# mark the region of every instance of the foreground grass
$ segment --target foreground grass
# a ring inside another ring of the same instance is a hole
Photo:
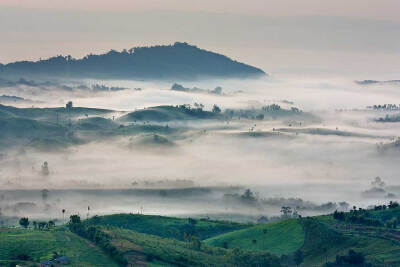
[[[18,256],[25,255],[31,257],[24,265],[30,263],[37,263],[43,260],[50,260],[55,252],[70,258],[72,266],[118,266],[106,255],[98,248],[86,240],[72,233],[65,228],[58,228],[49,231],[45,231],[18,229],[0,229],[0,267],[11,262],[21,262],[17,260]]]

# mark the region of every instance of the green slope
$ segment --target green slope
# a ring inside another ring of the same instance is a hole
[[[98,116],[107,114],[113,112],[112,110],[100,109],[94,108],[78,107],[74,107],[70,109],[67,109],[63,107],[53,108],[17,108],[12,106],[0,105],[0,114],[8,114],[7,118],[11,116],[17,117],[33,119],[55,122],[57,121],[57,113],[60,121],[67,121],[71,118],[79,116],[90,115],[96,115]]]
[[[0,228],[0,266],[6,265],[10,262],[19,262],[15,259],[19,255],[23,254],[27,255],[32,259],[24,263],[24,267],[28,262],[33,263],[37,263],[43,260],[51,260],[54,251],[61,255],[69,257],[71,261],[71,266],[118,266],[106,255],[98,248],[86,240],[72,233],[68,230],[64,228],[58,228],[54,230],[47,231],[43,231],[19,229],[10,229]]]
[[[112,243],[116,246],[118,250],[122,252],[125,258],[134,266],[140,266],[144,262],[153,262],[157,266],[227,266],[225,267],[233,266],[247,267],[258,266],[281,266],[277,257],[265,252],[247,252],[235,250],[235,251],[218,248],[209,247],[199,243],[196,247],[193,242],[184,242],[172,239],[168,239],[155,236],[138,233],[133,231],[120,228],[110,227],[104,227],[102,230],[112,237]]]
[[[346,255],[350,249],[363,254],[368,262],[373,264],[373,266],[400,266],[400,232],[396,229],[389,229],[385,227],[374,227],[347,222],[343,222],[336,220],[330,215],[298,219],[291,219],[275,223],[260,225],[241,230],[234,231],[207,239],[204,244],[218,247],[239,248],[254,251],[260,251],[264,250],[279,256],[284,254],[292,256],[295,251],[299,249],[303,252],[305,258],[302,266],[323,266],[326,261],[334,261],[337,255]],[[398,216],[400,208],[381,211],[371,211],[369,217],[378,218],[383,221],[390,220]]]
[[[106,216],[94,217],[84,222],[87,224],[120,227],[142,233],[154,235],[166,238],[172,238],[180,240],[184,240],[184,233],[192,233],[202,240],[213,236],[232,231],[249,227],[249,225],[241,224],[232,222],[201,220],[195,220],[195,225],[190,224],[189,220],[187,219],[159,216],[142,215],[136,214],[116,214]]]
[[[177,120],[207,119],[218,118],[218,114],[212,112],[206,111],[200,109],[190,108],[183,106],[158,106],[154,107],[148,108],[129,113],[118,119],[124,122],[141,121],[152,121],[165,122]]]
[[[205,244],[220,247],[237,248],[258,251],[266,250],[276,255],[288,254],[292,253],[298,249],[303,245],[305,236],[301,225],[297,220],[293,219],[275,223],[259,225],[245,229],[236,231],[221,235],[205,240]]]

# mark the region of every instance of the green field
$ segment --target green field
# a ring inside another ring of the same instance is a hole
[[[305,235],[303,231],[302,226],[296,219],[291,219],[285,221],[274,223],[259,225],[245,229],[228,233],[214,237],[205,240],[205,244],[212,246],[234,248],[249,249],[247,250],[261,251],[265,250],[279,256],[283,254],[288,254],[292,253],[298,249],[303,245]]]
[[[184,240],[184,232],[194,231],[195,235],[202,240],[214,236],[232,231],[249,227],[249,225],[222,221],[198,220],[194,220],[195,222],[194,226],[191,225],[188,219],[159,216],[153,216],[134,214],[116,214],[107,216],[95,217],[87,221],[88,224],[110,226],[118,227],[142,233],[154,235],[166,238],[172,238],[180,240]]]
[[[88,241],[72,233],[63,227],[48,231],[44,231],[19,229],[10,229],[0,228],[0,266],[6,265],[11,262],[20,262],[24,264],[39,262],[43,260],[51,260],[54,251],[71,259],[71,265],[76,266],[118,266],[100,249]],[[21,261],[17,259],[25,255],[31,258],[27,261]]]

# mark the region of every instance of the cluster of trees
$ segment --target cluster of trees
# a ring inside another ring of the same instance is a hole
[[[46,221],[42,221],[38,222],[34,221],[32,223],[33,228],[36,230],[48,230],[55,227],[55,222],[51,220],[47,222]],[[27,229],[31,223],[30,224],[29,218],[25,217],[21,218],[20,217],[19,223],[23,228]]]
[[[281,209],[281,213],[282,213],[281,217],[282,219],[295,218],[300,218],[302,217],[298,212],[296,209],[292,209],[291,207],[287,206],[282,206]]]
[[[331,212],[335,210],[347,211],[350,205],[344,201],[336,203],[337,202],[328,202],[320,204],[317,204],[313,202],[304,200],[300,198],[293,198],[273,197],[262,199],[260,201],[262,204],[276,206],[289,206],[297,210],[302,211],[308,210],[322,212]]]
[[[373,208],[373,210],[378,211],[376,210],[380,210],[393,209],[399,207],[399,203],[395,201],[390,201],[389,205],[375,205]]]
[[[177,180],[163,179],[165,180],[151,181],[136,181],[132,182],[132,186],[136,186],[153,187],[157,188],[162,187],[169,187],[173,188],[180,187],[186,188],[189,187],[194,187],[195,183],[191,180],[185,179],[175,179]]]
[[[341,211],[340,212],[336,210],[333,214],[333,218],[337,220],[342,221],[371,226],[380,227],[385,225],[387,228],[391,228],[395,229],[399,223],[397,217],[389,218],[385,221],[380,220],[372,217],[370,211],[372,210],[377,211],[389,209],[394,209],[400,206],[398,202],[390,201],[389,205],[382,205],[374,206],[371,210],[360,208],[357,209],[356,206],[353,206],[353,209],[348,213]]]
[[[119,91],[127,89],[128,88],[120,87],[109,87],[105,85],[95,84],[93,85],[92,86],[92,90],[95,91],[106,91],[104,92],[111,91]]]
[[[272,112],[281,110],[282,109],[280,105],[276,104],[270,104],[272,105],[263,106],[262,109],[263,111],[268,112],[272,111]]]
[[[215,89],[211,90],[203,89],[195,87],[191,88],[189,88],[185,87],[180,84],[175,83],[171,86],[171,90],[176,91],[186,92],[201,93],[208,93],[212,94],[221,95],[222,93],[222,87],[218,86]]]
[[[180,111],[182,111],[187,114],[193,116],[202,117],[207,117],[205,116],[210,115],[209,113],[203,110],[204,106],[203,104],[199,103],[195,103],[193,107],[189,104],[184,104],[176,106]],[[221,109],[218,105],[214,104],[212,109],[212,113],[217,114],[221,113]]]
[[[233,248],[226,256],[229,260],[231,262],[236,266],[281,266],[279,258],[273,256],[267,252],[257,252],[247,251],[236,248]]]
[[[356,267],[356,266],[363,267],[372,267],[372,265],[367,263],[366,263],[364,255],[362,253],[358,253],[353,250],[349,250],[347,255],[342,256],[338,255],[336,257],[335,261],[326,263],[325,267],[336,267],[341,266],[339,267],[344,267],[348,266],[349,267],[353,266]]]
[[[375,120],[378,122],[400,122],[400,114],[391,115],[387,114],[385,117],[381,117]]]
[[[375,227],[383,226],[383,223],[379,220],[371,218],[369,218],[369,214],[367,210],[361,208],[358,210],[354,208],[353,210],[350,210],[350,213],[347,213],[335,211],[333,214],[333,218],[337,220],[342,221],[350,222],[355,224],[359,224],[371,226],[377,226]]]
[[[374,105],[371,107],[375,110],[399,110],[400,108],[400,103],[399,105],[393,104],[386,104],[380,105],[380,104],[378,105]]]
[[[123,256],[121,252],[113,245],[111,241],[111,237],[106,233],[98,226],[91,225],[87,226],[81,222],[80,216],[76,215],[72,215],[68,224],[69,229],[80,236],[89,240],[93,242],[100,247],[112,258],[119,264],[122,266],[126,266],[128,262]]]
[[[274,118],[279,115],[291,115],[295,113],[299,113],[303,112],[299,109],[295,107],[291,107],[290,109],[283,109],[280,105],[276,104],[270,104],[272,105],[267,105],[260,108],[240,109],[239,110],[227,109],[224,112],[225,117],[231,119],[234,117],[250,119],[255,120],[262,120],[267,116]]]

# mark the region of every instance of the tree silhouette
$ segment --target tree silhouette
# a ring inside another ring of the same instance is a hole
[[[220,106],[218,106],[215,104],[214,103],[212,110],[213,113],[220,113],[221,111],[222,110],[218,107]]]
[[[28,227],[30,223],[28,218],[26,217],[24,217],[19,220],[19,224],[23,227],[26,228]]]
[[[294,260],[296,264],[296,266],[298,266],[303,262],[304,258],[303,254],[301,250],[297,250],[295,253],[294,258]]]

